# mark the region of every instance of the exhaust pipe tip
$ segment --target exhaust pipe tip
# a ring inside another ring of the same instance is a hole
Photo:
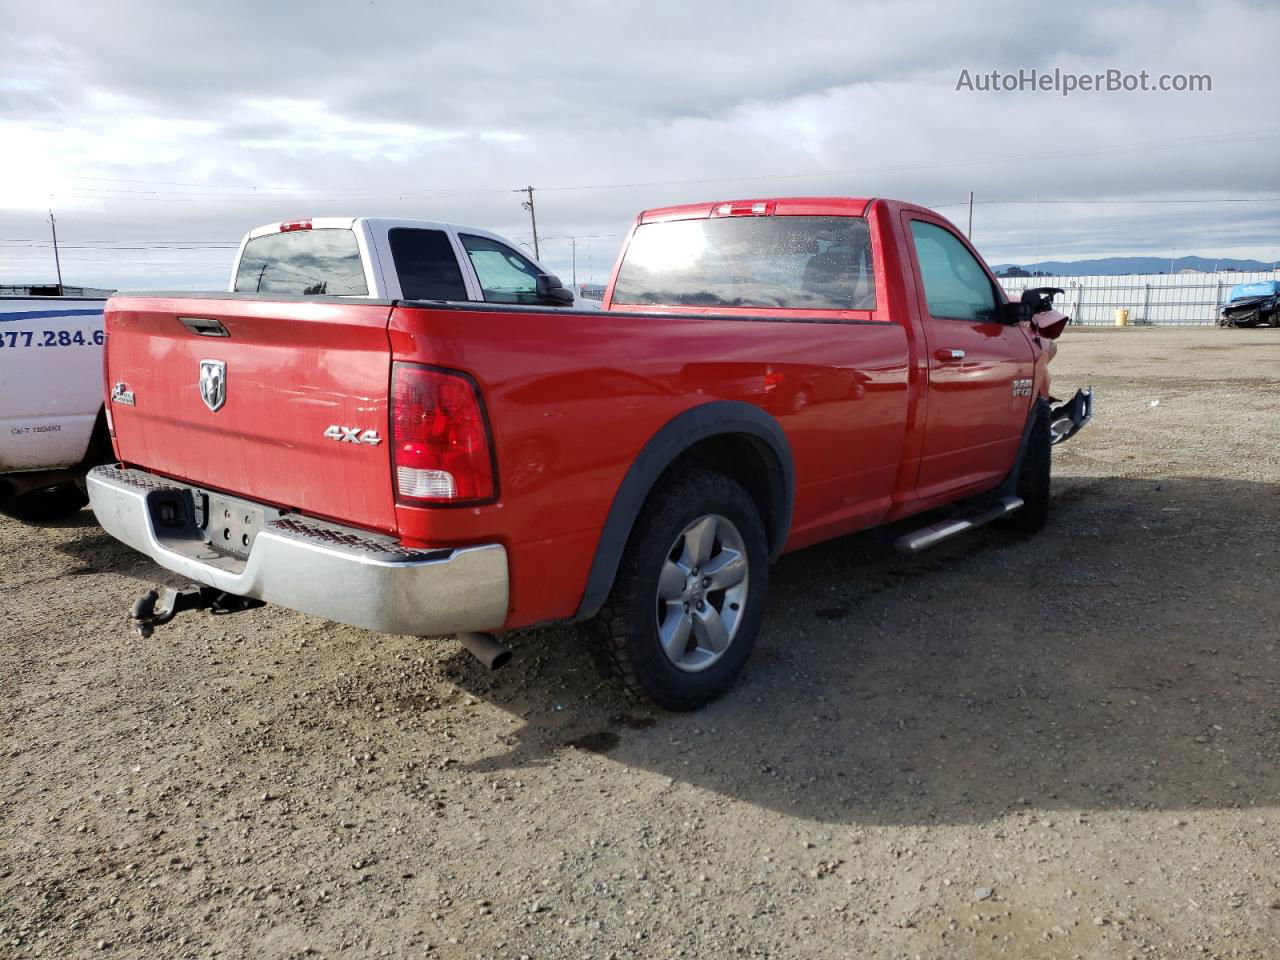
[[[504,666],[511,660],[513,650],[489,634],[476,632],[461,632],[456,635],[460,645],[489,670],[497,670]]]

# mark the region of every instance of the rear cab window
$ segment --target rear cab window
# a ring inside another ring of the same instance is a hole
[[[369,292],[364,267],[356,237],[352,229],[302,229],[253,237],[245,243],[236,275],[235,292],[307,295],[367,296]]]
[[[435,300],[458,301],[469,299],[453,246],[445,232],[441,230],[414,228],[392,228],[387,235],[403,297],[412,300]]]
[[[876,292],[869,226],[864,216],[730,216],[639,224],[634,232],[616,279],[611,303],[619,305],[653,305],[738,308],[781,308],[810,311],[875,310]]]

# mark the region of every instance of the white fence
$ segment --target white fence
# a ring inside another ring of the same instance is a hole
[[[1280,272],[1267,271],[1105,276],[1083,276],[1000,278],[1000,282],[1011,298],[1017,299],[1023,290],[1032,287],[1060,287],[1066,293],[1055,298],[1055,307],[1072,317],[1073,323],[1113,325],[1115,309],[1123,307],[1130,310],[1130,323],[1165,325],[1216,323],[1220,306],[1227,301],[1231,288],[1236,284],[1266,280],[1280,279]]]

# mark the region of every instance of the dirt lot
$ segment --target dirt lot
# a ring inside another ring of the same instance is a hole
[[[571,629],[519,635],[514,664],[490,676],[448,642],[386,637],[271,608],[219,619],[191,614],[142,642],[125,625],[128,603],[163,573],[98,531],[90,516],[44,531],[0,519],[0,745],[0,957],[635,957],[1280,957],[1280,331],[1070,330],[1054,365],[1059,384],[1094,383],[1101,397],[1094,426],[1057,454],[1055,512],[1048,531],[1028,541],[989,529],[907,562],[874,534],[849,538],[784,558],[776,568],[764,634],[733,694],[697,715],[669,715],[627,700],[598,680]]]

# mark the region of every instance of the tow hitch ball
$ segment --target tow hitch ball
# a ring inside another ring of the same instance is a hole
[[[205,587],[182,590],[171,588],[153,589],[146,592],[134,603],[131,613],[131,618],[143,638],[151,637],[155,627],[171,621],[178,613],[189,610],[207,609],[214,614],[226,614],[255,608],[265,604],[262,600],[230,594],[212,587]]]

